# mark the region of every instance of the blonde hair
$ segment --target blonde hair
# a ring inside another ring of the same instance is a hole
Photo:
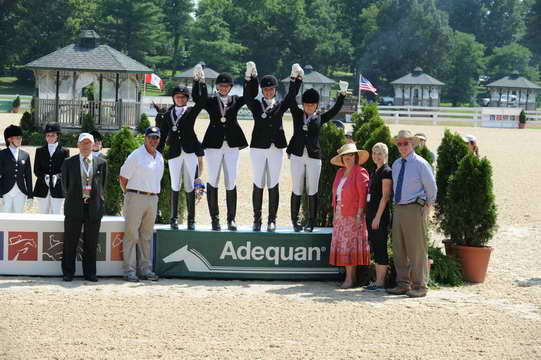
[[[388,161],[388,147],[385,143],[379,142],[372,147],[372,151],[375,151],[383,155],[384,159],[384,163],[387,163]]]

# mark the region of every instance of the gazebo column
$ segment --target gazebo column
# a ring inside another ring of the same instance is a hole
[[[76,117],[76,109],[75,105],[76,97],[76,89],[77,73],[73,71],[72,95],[71,116],[70,123],[74,125]]]
[[[510,107],[510,88],[507,88],[507,103],[506,107]]]
[[[528,106],[529,94],[529,89],[527,89],[526,92],[526,99],[525,110],[528,110]]]
[[[115,105],[117,109],[116,114],[116,119],[117,124],[120,128],[122,124],[122,107],[120,103],[119,102],[119,73],[116,73],[115,90]]]
[[[99,88],[98,115],[98,119],[97,124],[101,124],[102,116],[102,108],[103,88],[103,74],[100,74],[99,81]]]
[[[55,104],[55,121],[59,123],[59,93],[60,75],[60,71],[57,71],[56,76],[56,85]]]

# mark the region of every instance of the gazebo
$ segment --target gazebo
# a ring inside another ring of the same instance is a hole
[[[302,88],[300,90],[299,95],[302,95],[303,92],[308,89],[313,88],[319,92],[320,96],[320,105],[323,107],[330,105],[330,94],[332,87],[336,82],[324,75],[314,70],[311,65],[306,65],[304,68],[304,75]],[[281,81],[287,89],[290,80],[289,76]]]
[[[99,35],[94,30],[85,30],[81,32],[79,42],[65,47],[24,65],[34,72],[37,94],[34,98],[34,106],[37,122],[41,125],[53,121],[60,123],[63,128],[80,128],[84,116],[91,113],[98,129],[117,129],[124,126],[135,127],[140,117],[141,84],[146,73],[152,73],[151,69],[107,45],[99,45]]]
[[[444,84],[444,83],[424,73],[420,67],[416,67],[413,72],[391,82],[394,88],[395,95],[394,102],[395,105],[407,105],[420,106],[437,107],[440,103],[441,90]]]
[[[526,110],[536,110],[536,100],[537,92],[541,87],[537,85],[525,78],[519,75],[519,71],[515,71],[510,75],[502,78],[486,85],[490,92],[490,101],[489,106],[494,107],[520,107]]]
[[[178,84],[191,88],[193,80],[193,74],[195,66],[179,74],[174,77]],[[205,66],[207,65],[203,62],[198,63],[203,67],[205,75],[205,82],[208,89],[213,89],[217,78],[219,73],[212,69]]]

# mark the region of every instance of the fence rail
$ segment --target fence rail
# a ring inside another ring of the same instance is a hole
[[[379,112],[383,120],[390,122],[399,123],[402,121],[426,122],[435,125],[442,123],[471,123],[475,126],[480,126],[482,122],[482,108],[451,107],[433,107],[411,106],[379,106]],[[525,110],[528,124],[541,125],[541,111]]]

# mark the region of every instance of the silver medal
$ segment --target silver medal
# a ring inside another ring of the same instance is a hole
[[[267,118],[267,113],[263,112],[265,113],[262,113],[261,117],[264,119]]]
[[[221,117],[221,119],[220,119],[222,123],[225,123],[226,121],[226,117]]]
[[[305,126],[304,124],[302,128],[304,131],[308,131],[308,127],[305,123]]]
[[[172,129],[173,132],[176,132],[177,130],[177,126],[173,126]]]

